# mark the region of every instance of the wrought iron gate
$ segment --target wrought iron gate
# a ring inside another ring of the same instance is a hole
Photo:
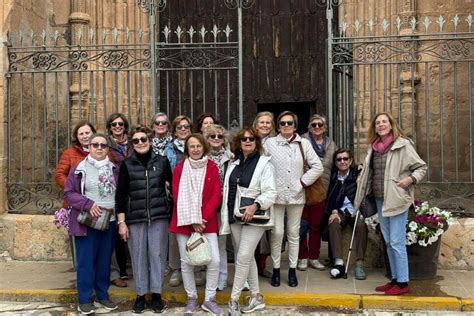
[[[167,0],[137,0],[137,5],[148,17],[149,27],[137,30],[123,29],[88,29],[80,27],[52,32],[8,34],[7,43],[9,65],[7,73],[8,165],[7,184],[8,212],[49,214],[57,208],[61,198],[61,194],[54,182],[54,171],[61,152],[70,144],[72,126],[80,120],[87,119],[103,131],[107,117],[114,112],[123,112],[133,124],[138,123],[148,125],[152,115],[158,111],[167,112],[171,118],[181,113],[193,117],[201,112],[208,111],[215,113],[223,125],[229,128],[237,128],[242,125],[242,10],[251,6],[255,0],[222,0],[226,7],[237,15],[237,23],[204,23],[194,26],[167,25],[161,29],[157,27],[161,11],[167,7]]]
[[[392,113],[404,130],[415,141],[418,152],[428,164],[428,172],[422,184],[418,186],[418,197],[433,200],[441,207],[474,214],[474,150],[473,146],[474,132],[473,99],[474,47],[473,16],[468,13],[447,17],[397,17],[390,19],[371,19],[367,21],[341,21],[338,30],[328,35],[328,81],[331,85],[327,88],[333,92],[328,101],[328,115],[333,118],[333,134],[340,145],[354,148],[357,161],[363,161],[367,147],[367,133],[371,119],[377,112],[386,111]],[[336,0],[328,0],[331,6],[341,4]]]

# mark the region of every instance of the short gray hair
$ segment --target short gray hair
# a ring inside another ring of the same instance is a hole
[[[325,128],[327,128],[327,121],[325,116],[318,114],[314,114],[309,121],[308,128],[309,130],[311,127],[312,121],[316,119],[321,120],[324,125]]]

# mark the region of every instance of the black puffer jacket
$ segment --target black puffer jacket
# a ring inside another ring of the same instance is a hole
[[[146,168],[138,158],[135,150],[131,156],[123,161],[120,167],[120,172],[116,196],[117,212],[124,212],[127,225],[143,222],[151,222],[158,219],[165,219],[170,217],[171,206],[167,198],[166,191],[166,182],[171,183],[172,176],[170,164],[167,158],[156,154],[152,152]]]
[[[326,213],[330,214],[334,209],[339,209],[343,204],[346,195],[353,205],[357,188],[357,182],[356,182],[359,172],[356,168],[351,168],[347,177],[344,182],[336,180],[338,174],[337,170],[332,172],[331,176],[328,190],[327,203]]]

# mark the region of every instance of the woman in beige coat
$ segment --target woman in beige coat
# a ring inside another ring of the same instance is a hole
[[[387,253],[391,267],[392,281],[386,284],[376,287],[376,291],[383,292],[387,295],[397,295],[409,293],[410,289],[408,285],[409,277],[406,247],[406,225],[408,210],[414,199],[414,185],[423,179],[427,169],[426,164],[418,155],[411,140],[407,138],[399,127],[397,123],[389,113],[383,112],[377,114],[372,121],[369,130],[369,142],[370,146],[360,175],[358,179],[358,186],[354,204],[355,209],[359,208],[362,201],[368,193],[375,198],[381,229],[387,248]]]

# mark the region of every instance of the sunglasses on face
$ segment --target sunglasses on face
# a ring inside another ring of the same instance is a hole
[[[295,121],[280,121],[280,126],[293,126],[294,122]]]
[[[138,144],[141,142],[142,143],[146,143],[148,141],[148,137],[144,136],[143,136],[139,138],[133,138],[132,140],[133,144],[137,145]]]
[[[113,127],[120,126],[120,127],[124,126],[124,122],[112,122],[111,125]]]
[[[250,136],[246,137],[242,137],[240,138],[241,142],[246,142],[250,141],[251,142],[255,141],[256,138],[253,136]]]
[[[95,149],[101,148],[102,149],[108,148],[108,144],[104,143],[91,143],[91,146]]]
[[[324,126],[324,124],[322,123],[313,123],[310,125],[314,128],[318,127],[319,128],[325,127]]]
[[[190,125],[188,124],[184,124],[182,125],[177,125],[176,128],[177,130],[184,129],[189,129],[190,127]]]
[[[168,122],[166,121],[156,121],[155,120],[154,125],[159,126],[164,126],[168,125]]]
[[[339,157],[341,158],[336,158],[336,161],[339,162],[343,161],[347,161],[351,158],[347,157]]]
[[[211,134],[213,135],[209,135],[208,138],[213,139],[223,139],[224,136],[221,134]]]

